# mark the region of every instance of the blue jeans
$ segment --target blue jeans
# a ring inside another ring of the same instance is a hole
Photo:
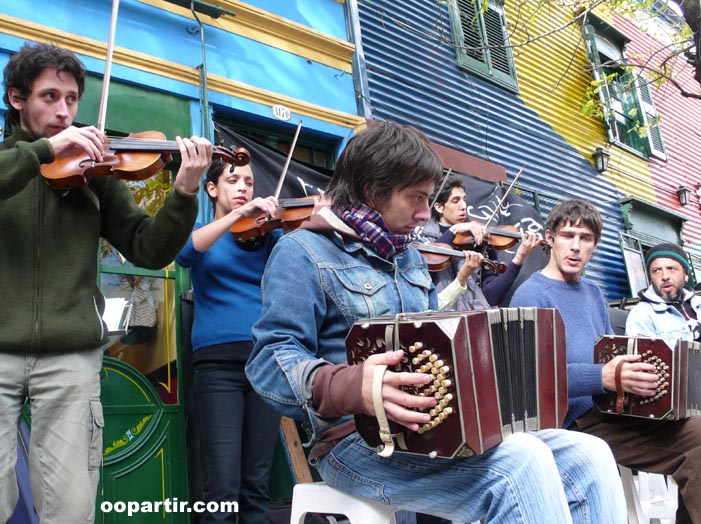
[[[369,448],[357,433],[352,433],[319,461],[318,469],[325,482],[345,492],[418,513],[430,514],[457,521],[470,522],[482,519],[491,523],[566,524],[570,523],[625,524],[627,520],[624,496],[617,468],[609,448],[602,440],[566,430],[544,430],[510,436],[500,445],[480,455],[457,459],[435,459],[398,452],[387,458],[380,457],[373,448]]]
[[[224,522],[246,524],[265,523],[268,509],[268,482],[281,417],[253,391],[244,373],[244,362],[203,361],[195,363],[193,384],[197,422],[201,436],[203,460],[204,494],[205,501],[238,501],[240,513],[204,513],[201,518],[201,524]]]

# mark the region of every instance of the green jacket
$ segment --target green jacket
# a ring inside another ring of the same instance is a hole
[[[197,214],[197,198],[174,190],[166,198],[163,208],[153,217],[137,206],[126,184],[110,176],[99,177],[90,183],[91,192],[79,187],[66,191],[54,190],[47,185],[40,174],[40,164],[53,162],[54,157],[47,139],[35,140],[29,133],[19,130],[0,144],[0,352],[70,352],[96,348],[107,341],[107,333],[101,315],[104,309],[104,299],[97,285],[99,238],[105,238],[136,266],[154,269],[162,268],[173,260],[189,237]]]

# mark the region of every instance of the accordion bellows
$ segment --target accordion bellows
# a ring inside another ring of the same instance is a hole
[[[641,337],[605,336],[599,338],[594,349],[594,362],[605,364],[619,355],[632,354],[641,354],[641,361],[655,366],[658,377],[658,386],[655,395],[646,397],[625,393],[610,392],[594,397],[594,402],[601,412],[651,419],[676,420],[701,415],[701,345],[697,342],[678,340],[668,341]]]
[[[530,308],[503,308],[483,311],[455,312],[433,312],[402,314],[358,321],[352,326],[346,339],[348,363],[358,363],[375,353],[403,349],[406,357],[392,371],[432,373],[434,380],[425,386],[405,388],[413,394],[434,396],[439,404],[430,412],[432,419],[415,433],[398,424],[390,423],[390,429],[397,443],[397,450],[436,457],[449,458],[479,454],[499,444],[506,437],[516,432],[561,427],[568,409],[565,328],[560,314],[554,309]],[[376,418],[366,415],[355,415],[357,431],[370,446],[380,446],[379,427]]]

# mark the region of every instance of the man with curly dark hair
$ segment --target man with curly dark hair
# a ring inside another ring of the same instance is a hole
[[[47,45],[25,45],[11,57],[4,71],[4,97],[13,133],[0,146],[0,294],[5,300],[0,317],[0,523],[5,523],[13,512],[19,495],[15,475],[17,425],[23,405],[28,401],[32,417],[29,465],[33,497],[42,524],[92,524],[102,453],[103,414],[100,399],[100,372],[107,331],[101,317],[105,301],[97,286],[97,253],[101,236],[136,265],[157,270],[172,261],[186,241],[196,218],[198,184],[211,160],[211,144],[203,138],[179,139],[182,164],[162,210],[152,217],[137,206],[127,185],[111,176],[98,177],[86,185],[65,191],[50,188],[40,174],[41,166],[59,158],[82,154],[92,161],[101,162],[106,154],[105,135],[93,126],[77,127],[73,125],[85,84],[85,69],[72,52]]]

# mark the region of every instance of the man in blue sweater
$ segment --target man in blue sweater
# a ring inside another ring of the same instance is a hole
[[[643,396],[653,395],[658,384],[654,366],[640,362],[638,355],[621,355],[605,364],[593,364],[593,348],[599,336],[613,333],[605,300],[596,284],[582,276],[601,238],[602,220],[598,210],[588,201],[573,199],[564,201],[553,209],[546,223],[546,240],[550,247],[550,260],[543,270],[535,273],[518,288],[511,300],[512,307],[558,308],[566,325],[569,408],[564,427],[578,430],[600,437],[609,444],[618,463],[633,469],[672,475],[680,489],[680,502],[676,517],[676,523],[701,523],[701,420],[697,417],[676,421],[663,421],[602,414],[593,405],[592,396],[615,390],[615,368],[623,360],[621,379],[624,391]]]

